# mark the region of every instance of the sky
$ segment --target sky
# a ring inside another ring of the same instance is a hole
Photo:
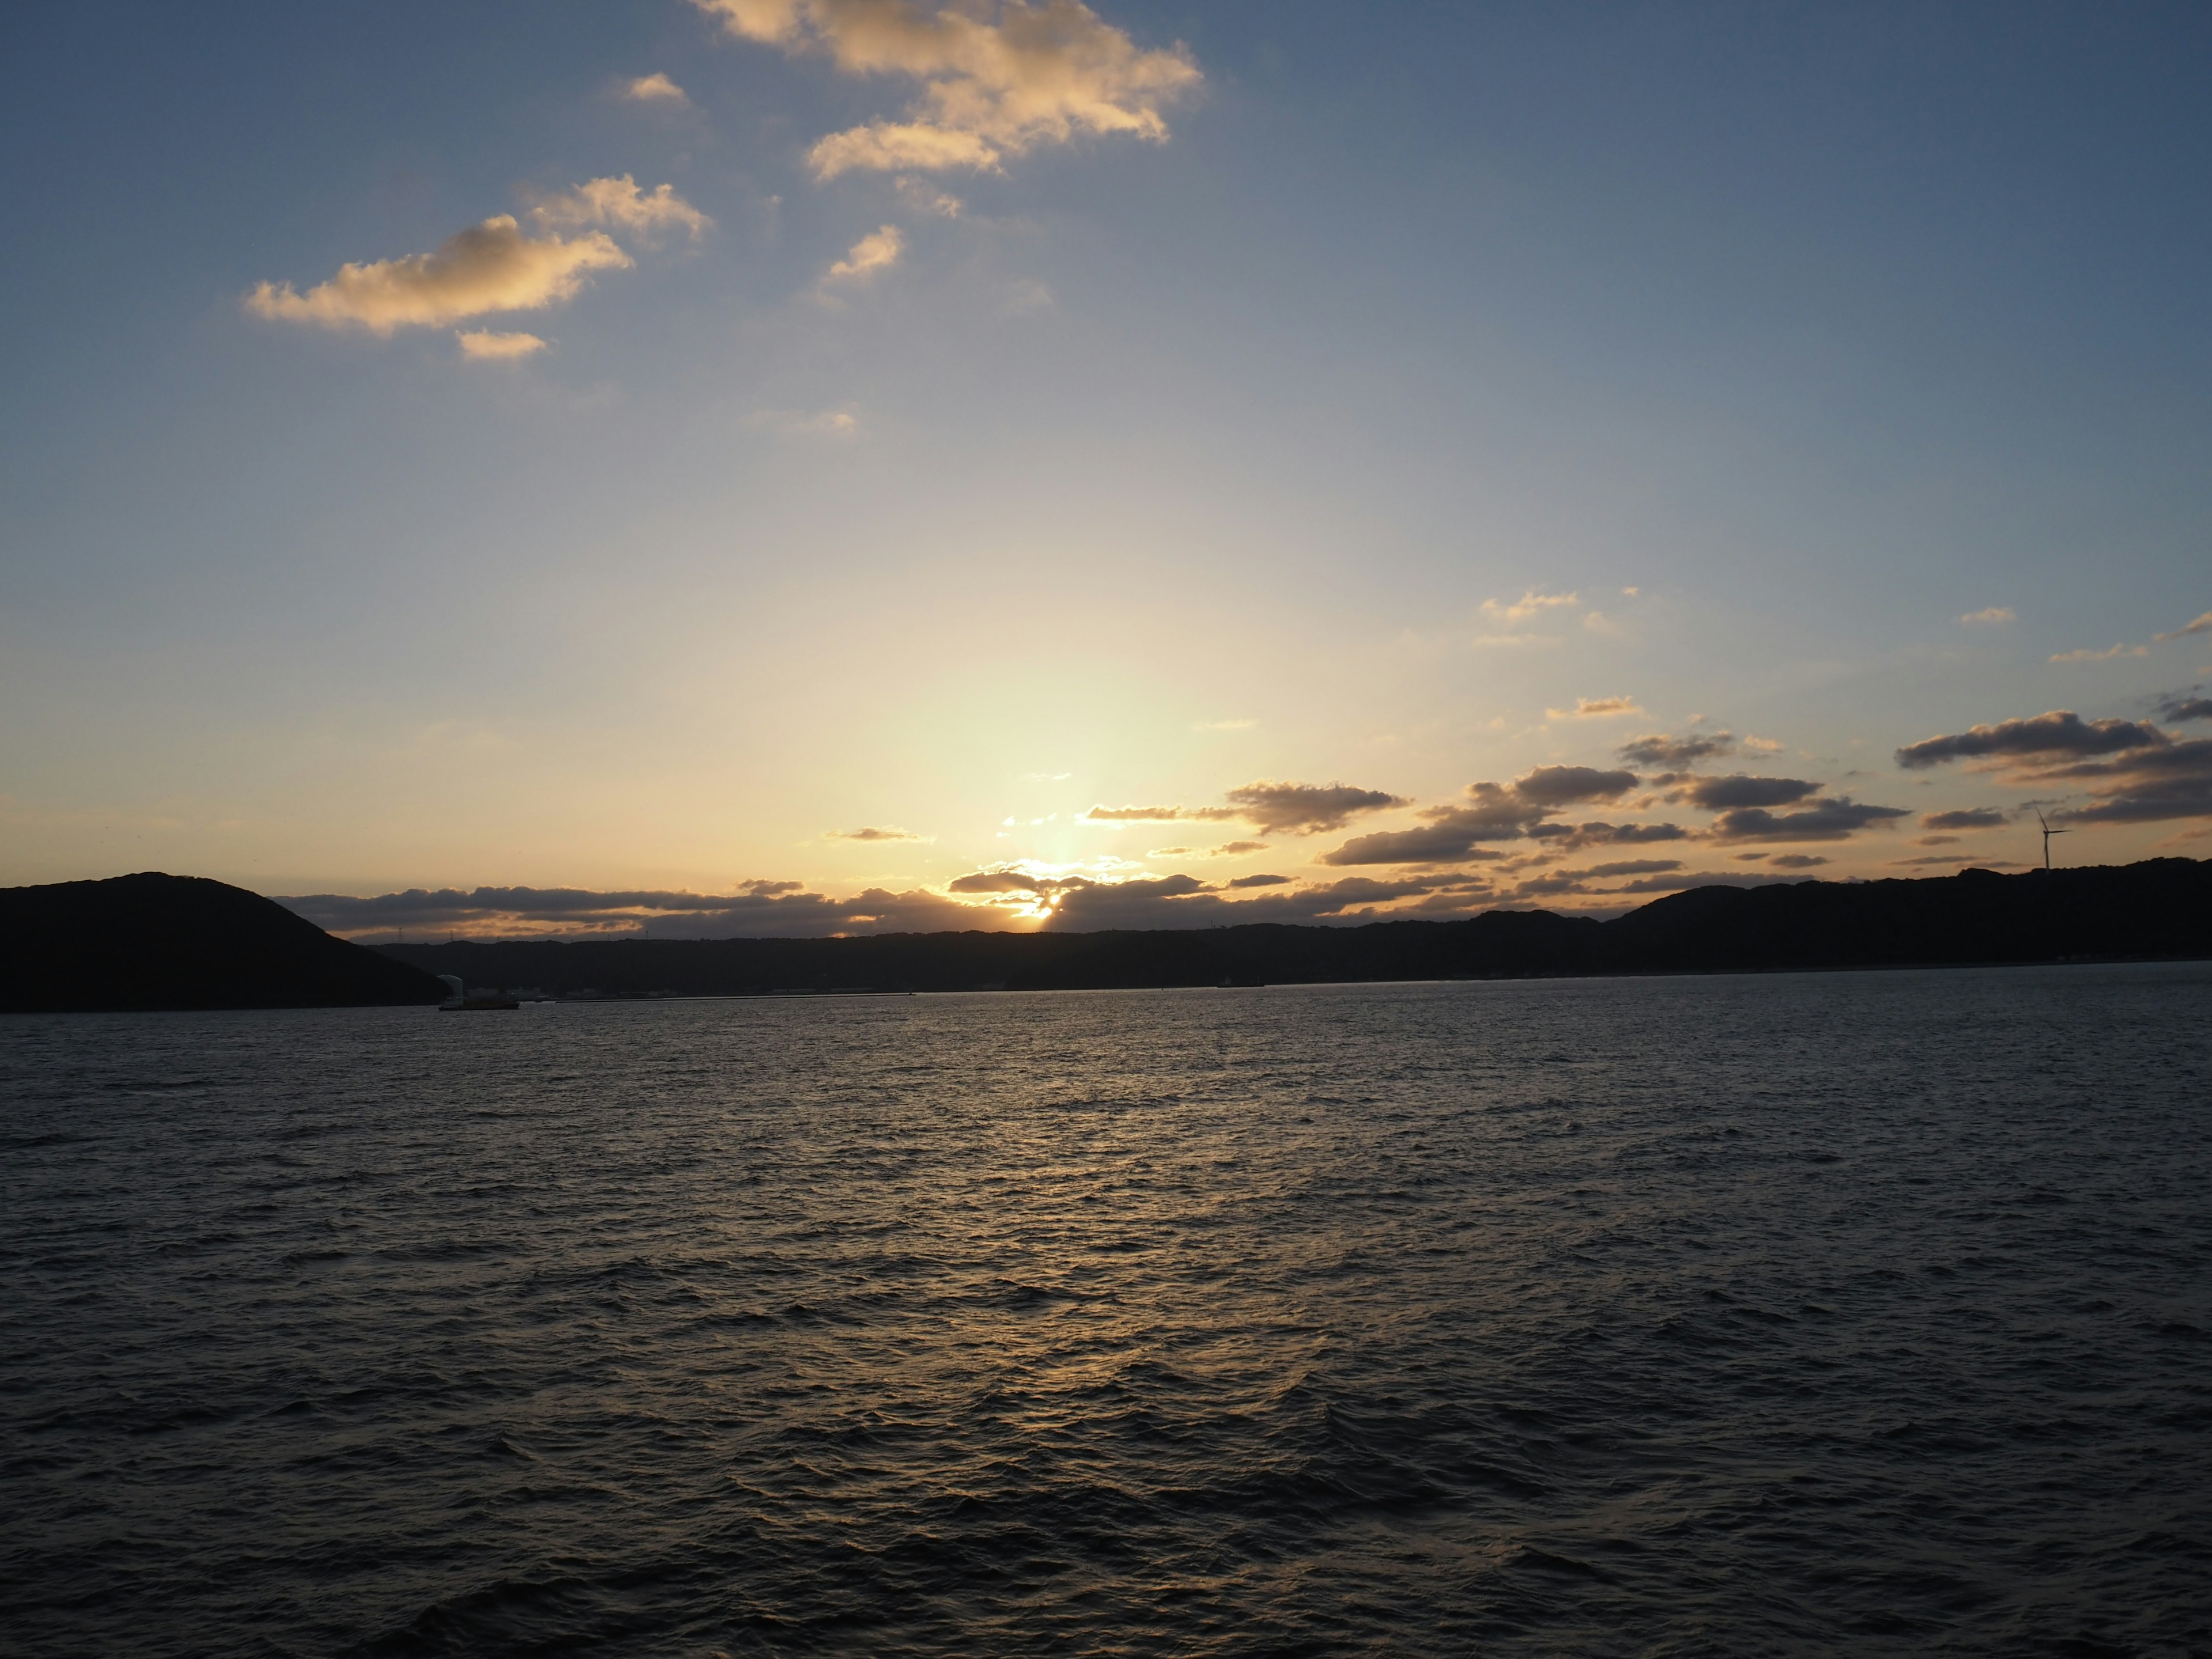
[[[0,25],[0,882],[40,883],[157,868],[236,882],[356,937],[781,933],[1363,921],[1536,906],[1610,914],[1703,882],[1874,878],[2040,862],[2087,864],[2212,854],[2212,12],[2188,4],[1315,4],[1298,0],[568,0],[179,7],[15,8]]]

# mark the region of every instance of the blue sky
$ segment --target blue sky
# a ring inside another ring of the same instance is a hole
[[[0,126],[9,143],[0,412],[0,878],[35,882],[161,866],[331,901],[333,925],[744,931],[1462,913],[1504,902],[1616,908],[1689,879],[1917,873],[2035,857],[2033,806],[2068,817],[2075,862],[2205,851],[2212,775],[2189,689],[2212,679],[2212,573],[2206,79],[2212,24],[2193,7],[939,5],[894,0],[655,0],[654,4],[48,9],[0,24]],[[394,265],[497,217],[539,289],[465,314]],[[1895,816],[1728,823],[1717,777],[1798,813],[1835,800]],[[1624,759],[1638,738],[1730,735],[1684,764]],[[1419,833],[1416,862],[1346,863],[1353,838]],[[1996,735],[1911,765],[1899,749],[1980,726]],[[408,318],[331,286],[350,263]],[[1259,782],[1326,793],[1232,799]]]

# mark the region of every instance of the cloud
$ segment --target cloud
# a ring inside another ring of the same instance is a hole
[[[750,416],[747,423],[756,429],[765,429],[795,437],[823,437],[842,440],[855,438],[860,433],[861,423],[858,411],[849,407],[817,411],[761,410]]]
[[[1261,780],[1226,793],[1231,805],[1191,809],[1178,805],[1092,805],[1077,821],[1099,823],[1248,821],[1265,834],[1312,834],[1338,829],[1358,814],[1406,805],[1405,799],[1382,792],[1334,783],[1322,785]],[[1267,843],[1256,842],[1233,842],[1215,850],[1216,854],[1238,850],[1256,850]]]
[[[1511,840],[1525,833],[1525,820],[1520,819],[1502,825],[1488,821],[1474,811],[1454,810],[1441,814],[1423,828],[1401,831],[1382,831],[1356,837],[1318,859],[1320,864],[1334,866],[1451,864],[1489,855],[1475,846],[1480,839]]]
[[[1603,771],[1588,767],[1556,765],[1538,767],[1513,784],[1513,792],[1522,801],[1549,809],[1580,802],[1613,799],[1637,787],[1638,775],[1626,770]]]
[[[1689,839],[1689,832],[1673,823],[1613,823],[1604,822],[1590,822],[1579,824],[1540,823],[1530,826],[1528,835],[1563,851],[1578,851],[1595,846],[1632,845],[1666,842]]]
[[[1285,884],[1291,881],[1291,878],[1275,874],[1255,874],[1231,879],[1225,885],[1231,889],[1249,889]]]
[[[1719,731],[1710,733],[1692,733],[1679,738],[1665,733],[1647,734],[1624,744],[1616,751],[1620,758],[1631,764],[1652,768],[1686,769],[1705,760],[1728,756],[1735,750],[1735,740],[1729,732]]]
[[[1886,827],[1891,821],[1908,816],[1905,810],[1856,804],[1847,797],[1818,799],[1804,810],[1777,815],[1762,807],[1746,807],[1722,813],[1710,830],[1710,839],[1720,843],[1765,841],[1790,842],[1844,840],[1865,829]]]
[[[1922,828],[1933,831],[1973,830],[2002,827],[2008,822],[2008,814],[1999,811],[1984,809],[1966,809],[1943,811],[1924,815],[1921,820]]]
[[[1006,158],[1090,136],[1123,135],[1160,143],[1170,136],[1162,110],[1196,89],[1203,77],[1185,48],[1145,51],[1077,0],[974,0],[974,3],[931,5],[918,0],[693,0],[734,35],[793,52],[821,52],[846,75],[900,76],[920,82],[920,93],[900,121],[879,120],[823,137],[809,150],[809,167],[824,181],[850,170],[925,171],[998,168]]]
[[[846,831],[824,831],[824,838],[828,840],[861,842],[921,842],[926,838],[898,828],[870,826]]]
[[[2119,643],[2103,650],[2082,648],[2051,655],[2048,660],[2055,664],[2062,664],[2106,660],[2122,658],[2143,658],[2149,654],[2148,647]]]
[[[1485,615],[1495,620],[1509,623],[1527,621],[1553,609],[1573,606],[1580,603],[1577,593],[1546,594],[1528,589],[1517,600],[1507,602],[1488,598],[1480,606]]]
[[[631,100],[651,103],[665,103],[680,106],[688,105],[689,100],[684,90],[665,73],[655,72],[628,81],[622,88],[622,96]]]
[[[695,240],[714,222],[674,192],[672,186],[665,183],[648,191],[641,191],[630,174],[619,177],[596,179],[577,185],[568,191],[538,200],[531,210],[532,217],[543,228],[558,231],[601,226],[623,231],[648,242],[664,232],[681,229]]]
[[[1553,720],[1598,719],[1643,714],[1646,712],[1637,705],[1631,696],[1579,698],[1574,708],[1569,710],[1547,709],[1547,718]]]
[[[1270,845],[1267,842],[1256,840],[1237,840],[1210,848],[1206,855],[1209,857],[1242,857],[1266,849]]]
[[[1608,878],[1650,874],[1678,870],[1682,867],[1680,860],[1636,860],[1601,864],[1578,872],[1567,872],[1591,878]]]
[[[905,247],[903,234],[895,226],[887,224],[858,240],[844,259],[832,264],[823,276],[823,282],[860,283],[866,281],[897,263]]]
[[[510,888],[404,891],[368,897],[330,894],[278,898],[276,902],[341,936],[386,935],[401,931],[474,937],[820,937],[837,933],[969,930],[996,914],[922,890],[897,893],[874,888],[842,900],[805,890],[795,881],[756,881],[742,884],[734,894],[697,894],[686,891]]]
[[[1616,798],[1637,786],[1636,774],[1575,766],[1538,767],[1509,786],[1485,781],[1468,785],[1461,803],[1423,810],[1424,827],[1400,831],[1385,831],[1357,837],[1318,860],[1328,866],[1432,865],[1465,862],[1494,855],[1481,850],[1481,843],[1518,840],[1540,832],[1552,815],[1565,805]],[[1590,830],[1613,833],[1613,825],[1591,825]],[[1565,826],[1558,826],[1558,834],[1572,834]]]
[[[2193,635],[2212,634],[2212,611],[2208,611],[2178,629],[2166,633],[2161,633],[2153,635],[2155,641],[2163,642]]]
[[[1770,860],[1773,866],[1795,869],[1815,867],[1827,864],[1832,861],[1825,856],[1797,854],[1777,855]]]
[[[1357,815],[1407,804],[1403,799],[1376,790],[1359,788],[1334,782],[1322,786],[1263,780],[1229,791],[1226,797],[1239,815],[1266,834],[1316,834],[1340,829]]]
[[[1017,893],[1037,894],[1051,890],[1050,886],[1036,877],[1018,870],[1002,869],[967,873],[957,878],[949,884],[949,891],[957,894],[997,894]]]
[[[435,252],[373,263],[343,264],[337,276],[301,295],[289,283],[260,283],[245,299],[246,309],[264,319],[339,329],[357,327],[383,337],[403,327],[436,326],[490,313],[544,308],[574,297],[594,270],[627,268],[634,262],[602,231],[571,239],[528,237],[512,216],[498,216],[458,234]]]
[[[2042,757],[2105,755],[2159,745],[2166,739],[2149,724],[2111,719],[2084,722],[2072,711],[2055,710],[2031,718],[1972,726],[1962,734],[1936,736],[1896,750],[1896,763],[1907,769],[1922,769],[1956,759]]]
[[[2011,607],[1993,606],[1960,616],[1957,620],[1964,625],[1998,625],[2012,623],[2017,620],[2017,614]]]
[[[456,334],[464,358],[471,361],[514,361],[548,349],[548,343],[538,336],[526,332],[501,332],[485,331],[463,331]]]
[[[2171,722],[2189,722],[2212,720],[2212,698],[2193,695],[2199,688],[2191,687],[2189,693],[2179,692],[2163,695],[2159,700],[2157,705],[2160,716]]]
[[[1786,778],[1767,778],[1739,774],[1694,779],[1678,793],[1678,797],[1708,811],[1773,806],[1794,803],[1814,793],[1820,786],[1814,781]]]
[[[2084,721],[2072,711],[2055,710],[2033,717],[1972,727],[1966,733],[1930,738],[1896,751],[1899,765],[1923,769],[1956,759],[1995,761],[2005,769],[2008,781],[2022,785],[2086,785],[2089,803],[2053,813],[2054,820],[2072,824],[2143,823],[2212,815],[2212,739],[2175,740],[2148,723],[2113,719]]]
[[[895,181],[895,187],[902,202],[912,210],[948,218],[959,218],[964,211],[964,204],[961,199],[925,180],[902,176]]]
[[[1240,815],[1231,810],[1220,808],[1186,809],[1179,805],[1162,806],[1109,806],[1096,804],[1079,816],[1078,822],[1115,823],[1174,822],[1188,820],[1213,821],[1233,819]]]
[[[2112,762],[2078,763],[2046,771],[2044,776],[2088,781],[2093,798],[2088,805],[2055,813],[2054,819],[2073,824],[2141,823],[2212,816],[2212,738],[2166,743],[2158,748],[2133,750]]]

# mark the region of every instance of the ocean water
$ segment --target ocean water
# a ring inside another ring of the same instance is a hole
[[[0,1019],[0,1650],[12,1655],[1019,1655],[2198,1654],[2212,1647],[2212,969],[2201,965],[1106,994],[566,1005],[462,1017],[419,1010]]]

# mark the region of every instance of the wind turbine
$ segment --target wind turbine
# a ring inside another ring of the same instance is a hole
[[[2048,823],[2040,810],[2037,808],[2037,814],[2043,837],[2045,867],[2047,872],[2051,868],[2050,840],[2053,836],[2070,832],[2063,829],[2054,830]]]

